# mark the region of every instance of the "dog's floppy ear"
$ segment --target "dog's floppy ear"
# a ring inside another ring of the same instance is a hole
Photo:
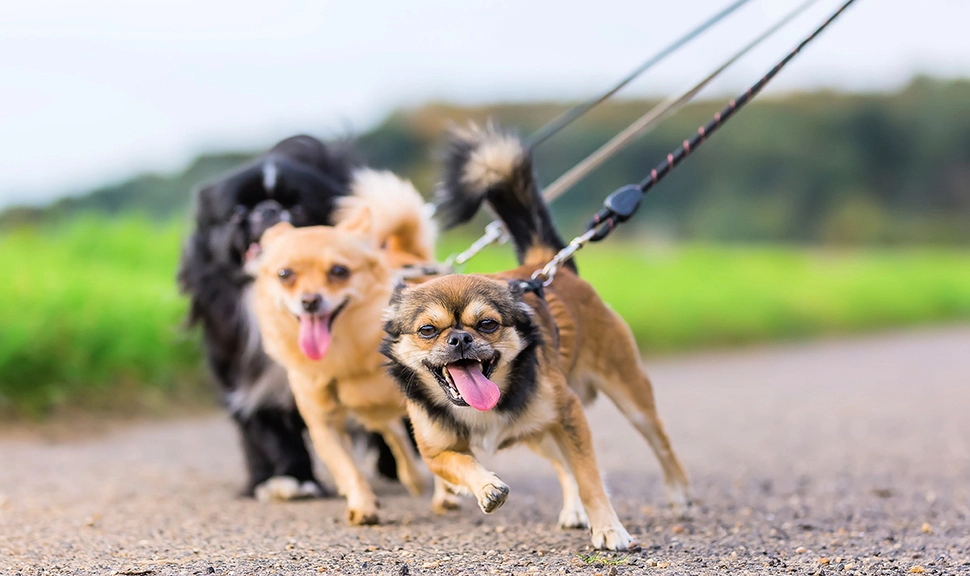
[[[523,298],[525,293],[525,288],[523,280],[514,279],[508,281],[508,285],[509,291],[512,297],[516,302],[520,302]]]
[[[286,233],[293,230],[295,228],[290,222],[283,221],[274,225],[265,231],[262,235],[259,242],[264,248],[281,236]]]
[[[389,302],[392,307],[396,307],[400,302],[402,298],[404,293],[409,287],[404,279],[398,279],[395,285]]]
[[[370,238],[373,231],[373,216],[370,208],[366,206],[362,206],[357,209],[349,213],[347,217],[335,225],[337,229],[353,233],[363,237]]]
[[[530,306],[526,303],[524,299],[526,292],[526,284],[523,280],[515,279],[508,281],[508,286],[509,292],[515,305],[512,312],[511,317],[514,324],[520,329],[532,325],[533,312]]]
[[[395,285],[388,306],[384,309],[383,319],[385,323],[384,329],[389,335],[400,336],[401,330],[398,324],[402,320],[398,318],[399,309],[404,293],[410,288],[403,279],[399,279]]]

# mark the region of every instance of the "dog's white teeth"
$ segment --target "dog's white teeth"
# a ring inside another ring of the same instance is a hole
[[[442,368],[441,371],[442,380],[448,384],[447,388],[447,392],[449,396],[456,400],[461,400],[462,397],[453,379],[447,369],[448,368]]]

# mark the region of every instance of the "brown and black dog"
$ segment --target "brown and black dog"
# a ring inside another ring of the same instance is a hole
[[[593,399],[599,389],[609,395],[652,446],[664,470],[666,484],[675,501],[687,502],[687,478],[670,445],[656,411],[650,382],[641,366],[638,350],[628,325],[602,301],[594,289],[577,275],[574,263],[568,262],[540,297],[524,291],[524,283],[565,245],[553,224],[534,177],[530,155],[519,140],[490,129],[474,129],[454,134],[439,210],[453,223],[469,219],[486,200],[512,235],[522,267],[495,275],[449,275],[413,286],[399,285],[392,297],[385,327],[387,334],[382,349],[405,395],[419,450],[433,472],[457,492],[473,494],[483,511],[490,514],[505,502],[510,488],[476,460],[471,449],[498,450],[522,442],[553,463],[562,484],[564,504],[559,523],[564,528],[591,528],[594,547],[615,550],[627,549],[633,541],[617,516],[604,489],[582,403]]]

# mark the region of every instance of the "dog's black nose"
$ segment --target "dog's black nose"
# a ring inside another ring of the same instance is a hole
[[[316,313],[320,309],[322,302],[322,297],[318,294],[314,294],[310,295],[304,295],[301,300],[302,308],[309,313]]]
[[[468,332],[460,331],[453,331],[448,340],[448,344],[454,347],[459,348],[465,345],[471,344],[473,340],[472,336]]]

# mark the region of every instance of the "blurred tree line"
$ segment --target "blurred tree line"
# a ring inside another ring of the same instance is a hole
[[[748,242],[759,241],[838,244],[970,244],[970,81],[941,81],[919,77],[895,94],[855,95],[823,92],[756,100],[649,195],[628,234],[650,234],[666,238]],[[363,157],[374,166],[388,168],[412,179],[419,189],[430,193],[436,183],[442,133],[449,125],[472,119],[480,122],[492,118],[525,136],[565,109],[566,103],[541,103],[464,107],[436,103],[395,112],[376,128],[358,137]],[[117,214],[137,211],[161,219],[180,217],[188,210],[191,187],[245,160],[250,153],[200,156],[183,174],[148,175],[61,200],[46,208],[13,208],[0,215],[0,225],[54,219],[89,211]],[[637,181],[724,105],[721,99],[694,103],[597,170],[557,202],[554,209],[567,235],[599,207],[602,197],[621,185]],[[604,105],[548,141],[536,151],[536,165],[541,181],[546,185],[654,105],[653,101],[619,100]]]

